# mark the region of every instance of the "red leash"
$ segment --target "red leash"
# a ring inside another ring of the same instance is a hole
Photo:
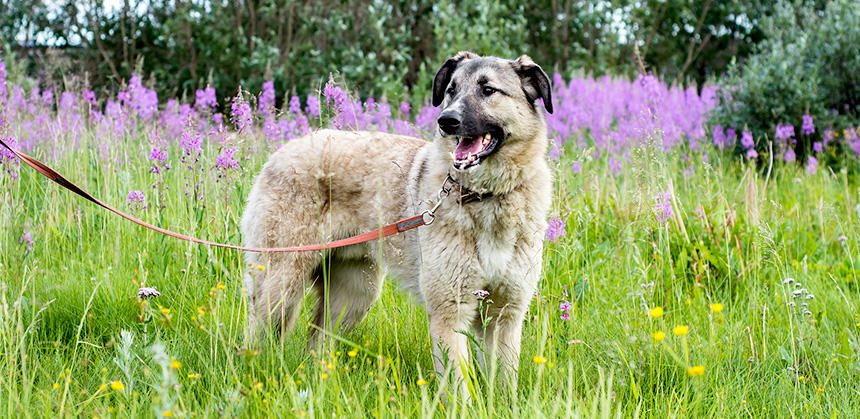
[[[8,149],[22,161],[52,181],[101,207],[141,226],[181,240],[212,246],[251,252],[290,252],[311,251],[336,248],[375,240],[396,234],[431,223],[433,219],[433,211],[426,211],[422,214],[398,221],[375,230],[359,235],[323,244],[316,244],[303,246],[276,248],[251,248],[234,245],[213,242],[181,234],[152,225],[118,210],[102,202],[73,183],[48,166],[29,156],[13,149],[0,138],[0,144]],[[429,215],[429,221],[425,221],[424,214]]]

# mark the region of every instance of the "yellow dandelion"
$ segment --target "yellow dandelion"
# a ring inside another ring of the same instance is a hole
[[[676,336],[684,336],[688,334],[689,330],[688,326],[684,325],[678,325],[673,328],[673,334]]]
[[[262,265],[258,265],[257,268],[258,270],[263,271],[265,270],[265,267]]]
[[[803,375],[800,375],[798,378],[798,380],[802,381],[806,379],[807,378]]]
[[[219,282],[216,287],[220,290],[225,290],[226,288],[225,284]]]
[[[687,371],[688,375],[692,377],[704,375],[704,366],[702,365],[698,365],[688,368]]]
[[[324,380],[329,376],[325,373],[322,373],[321,375],[321,379]]]
[[[173,369],[180,369],[182,365],[178,360],[173,359],[170,364],[170,368]]]
[[[101,384],[98,389],[98,392],[102,392],[107,391],[108,387],[106,384]]]
[[[190,379],[198,379],[202,376],[198,373],[189,373],[187,377]]]
[[[533,357],[533,362],[537,364],[542,364],[546,363],[547,359],[544,357],[536,355],[536,356]]]
[[[356,349],[351,349],[353,350],[348,351],[347,355],[352,358],[356,357],[358,352]]]
[[[655,342],[660,342],[664,340],[665,338],[665,334],[663,331],[659,331],[652,334],[652,337]]]
[[[170,410],[165,410],[161,412],[161,415],[164,417],[170,418],[174,417],[174,412]]]
[[[59,384],[58,383],[54,383],[52,386],[52,388],[56,390],[57,389],[59,388]]]
[[[715,313],[720,313],[723,309],[724,308],[723,304],[719,303],[714,303],[710,305],[711,311]]]
[[[427,383],[427,381],[423,379],[418,379],[417,381],[417,385],[420,386],[426,385]]]
[[[263,388],[263,384],[262,382],[258,382],[255,384],[255,388],[258,390],[261,390]]]
[[[159,309],[161,313],[166,314],[168,314],[172,311],[168,308],[162,307]]]
[[[116,381],[111,381],[109,385],[112,390],[117,391],[121,391],[124,389],[124,385],[119,381],[118,380]]]
[[[660,318],[663,316],[664,312],[663,308],[661,306],[657,306],[649,310],[649,316],[652,318]]]

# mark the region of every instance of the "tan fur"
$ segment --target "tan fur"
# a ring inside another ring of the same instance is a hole
[[[334,250],[326,262],[331,271],[322,276],[320,252],[266,254],[248,253],[250,306],[247,336],[253,340],[274,321],[285,331],[294,325],[306,287],[312,285],[321,297],[313,324],[332,331],[337,324],[342,332],[362,320],[379,295],[386,272],[426,304],[437,372],[444,372],[444,364],[470,363],[466,336],[458,331],[468,330],[485,338],[487,354],[497,354],[504,374],[515,384],[523,320],[540,278],[542,245],[551,193],[551,175],[545,160],[547,141],[542,109],[535,110],[526,100],[515,71],[481,71],[500,85],[517,87],[511,95],[498,95],[484,102],[481,111],[498,119],[510,135],[499,149],[480,165],[464,171],[453,170],[451,153],[457,142],[442,135],[433,142],[385,133],[322,130],[290,142],[271,156],[254,183],[241,224],[247,247],[272,247],[310,244],[349,237],[416,214],[431,207],[448,173],[469,189],[493,193],[493,197],[460,206],[454,196],[442,201],[433,224],[381,240]],[[478,302],[472,291],[487,290],[491,301],[488,316],[492,318],[484,333],[479,321]],[[452,370],[462,395],[466,394],[459,367]],[[454,73],[463,84],[479,75]],[[510,66],[511,61],[499,60],[500,64]]]

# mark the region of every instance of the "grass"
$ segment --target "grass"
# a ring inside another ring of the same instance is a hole
[[[858,257],[858,183],[848,175],[823,169],[813,176],[792,165],[775,167],[769,176],[712,150],[707,164],[700,153],[663,154],[644,147],[633,152],[617,178],[605,159],[582,159],[580,153],[568,149],[557,166],[554,214],[565,220],[567,235],[546,247],[542,280],[525,325],[518,391],[514,395],[490,385],[479,373],[473,377],[473,403],[444,402],[434,374],[425,312],[390,281],[367,319],[326,353],[310,353],[304,348],[309,314],[305,309],[294,334],[247,349],[242,337],[247,307],[242,288],[243,260],[238,252],[188,244],[142,229],[83,201],[23,167],[19,179],[0,176],[0,417],[69,416],[306,416],[387,417],[416,416],[474,417],[643,416],[857,417],[860,413],[860,340]],[[243,166],[227,189],[210,170],[218,150],[207,144],[199,180],[205,199],[186,198],[186,169],[170,150],[174,167],[165,175],[165,209],[158,211],[146,144],[141,135],[101,149],[90,131],[77,149],[40,150],[37,155],[97,196],[120,207],[130,190],[143,189],[150,201],[141,217],[162,226],[220,242],[241,243],[237,224],[245,194],[267,154],[249,138],[241,147]],[[655,216],[655,195],[669,190],[673,215],[664,223]],[[146,303],[135,298],[139,286],[156,286],[162,294]],[[571,320],[561,320],[560,302],[573,303]],[[32,252],[20,240],[25,230],[33,235]],[[584,161],[581,174],[568,168],[573,160]],[[690,328],[684,337],[672,333],[678,324]],[[649,310],[659,306],[665,311],[660,318],[650,317]],[[801,288],[815,298],[792,298]],[[656,343],[652,334],[662,331],[666,339]]]

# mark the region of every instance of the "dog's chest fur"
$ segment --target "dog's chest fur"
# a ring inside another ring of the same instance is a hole
[[[419,289],[433,288],[434,294],[446,294],[451,298],[467,295],[478,289],[490,290],[500,301],[503,295],[518,301],[530,298],[537,284],[542,246],[542,238],[546,223],[544,219],[550,204],[549,192],[551,185],[548,168],[538,167],[532,173],[528,184],[514,188],[506,193],[463,204],[459,203],[457,191],[444,199],[436,213],[435,221],[418,232],[420,239],[417,244],[418,260],[423,260]],[[437,193],[448,173],[446,165],[434,164],[434,153],[426,148],[416,156],[411,185],[414,212],[419,212],[431,208],[436,202]]]
[[[479,270],[478,274],[488,282],[494,282],[503,277],[513,257],[518,235],[516,229],[521,226],[504,208],[509,206],[504,197],[492,197],[484,201],[473,202],[462,206],[453,205],[449,210],[448,216],[453,217],[453,224],[463,227],[463,231],[471,233],[471,237],[464,237],[465,241],[473,244],[479,264],[473,267]]]

